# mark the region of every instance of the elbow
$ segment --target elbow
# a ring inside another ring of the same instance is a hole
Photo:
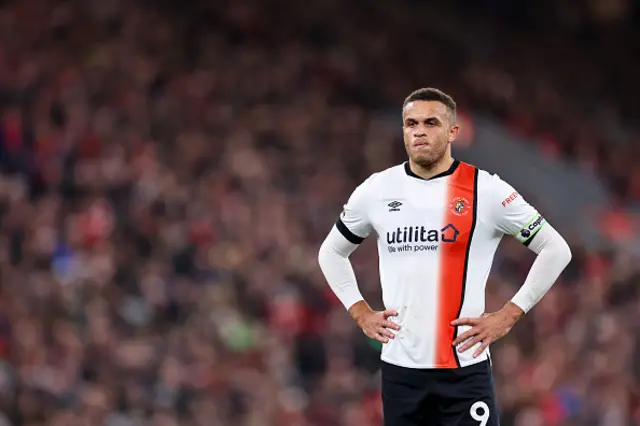
[[[326,240],[320,247],[318,251],[317,257],[317,261],[320,267],[322,268],[322,267],[325,262],[327,256],[327,252],[328,248],[326,246]]]
[[[562,239],[560,242],[559,247],[558,254],[563,261],[565,266],[565,267],[569,264],[572,259],[572,254],[571,249],[569,245],[566,241],[567,240]]]
[[[321,245],[318,251],[317,257],[317,261],[320,267],[323,268],[331,258],[337,254],[335,250],[331,245],[327,239]]]
[[[553,228],[550,227],[542,231],[547,232],[543,235],[543,239],[541,242],[541,252],[544,251],[548,254],[545,256],[556,264],[561,265],[563,269],[569,264],[572,258],[572,254],[571,249],[565,238]]]

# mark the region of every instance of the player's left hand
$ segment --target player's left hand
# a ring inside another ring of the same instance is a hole
[[[458,318],[450,323],[454,326],[471,326],[472,328],[463,333],[453,341],[454,348],[461,343],[467,341],[464,345],[457,350],[460,352],[464,352],[476,345],[477,343],[482,342],[481,346],[477,349],[473,356],[475,358],[481,354],[489,345],[506,335],[515,324],[524,314],[520,308],[511,302],[508,302],[502,310],[496,312],[484,314],[479,318]]]

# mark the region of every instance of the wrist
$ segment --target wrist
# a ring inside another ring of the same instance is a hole
[[[510,318],[513,323],[514,324],[520,320],[525,314],[524,310],[514,303],[510,301],[503,306],[502,310],[505,315]]]
[[[348,310],[350,315],[355,322],[359,324],[360,322],[365,316],[373,311],[366,301],[360,300],[352,305]]]

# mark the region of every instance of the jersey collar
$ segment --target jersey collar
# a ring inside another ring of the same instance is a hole
[[[408,161],[404,163],[404,167],[405,171],[408,176],[422,180],[432,180],[443,177],[453,174],[459,165],[461,161],[455,160],[449,168],[449,169],[434,176],[428,179],[424,179],[424,178],[414,173],[410,168]]]

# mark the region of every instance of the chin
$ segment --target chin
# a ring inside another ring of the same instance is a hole
[[[430,156],[426,156],[422,155],[424,156],[414,156],[412,159],[413,162],[420,166],[428,169],[438,162],[438,160],[442,157]]]

